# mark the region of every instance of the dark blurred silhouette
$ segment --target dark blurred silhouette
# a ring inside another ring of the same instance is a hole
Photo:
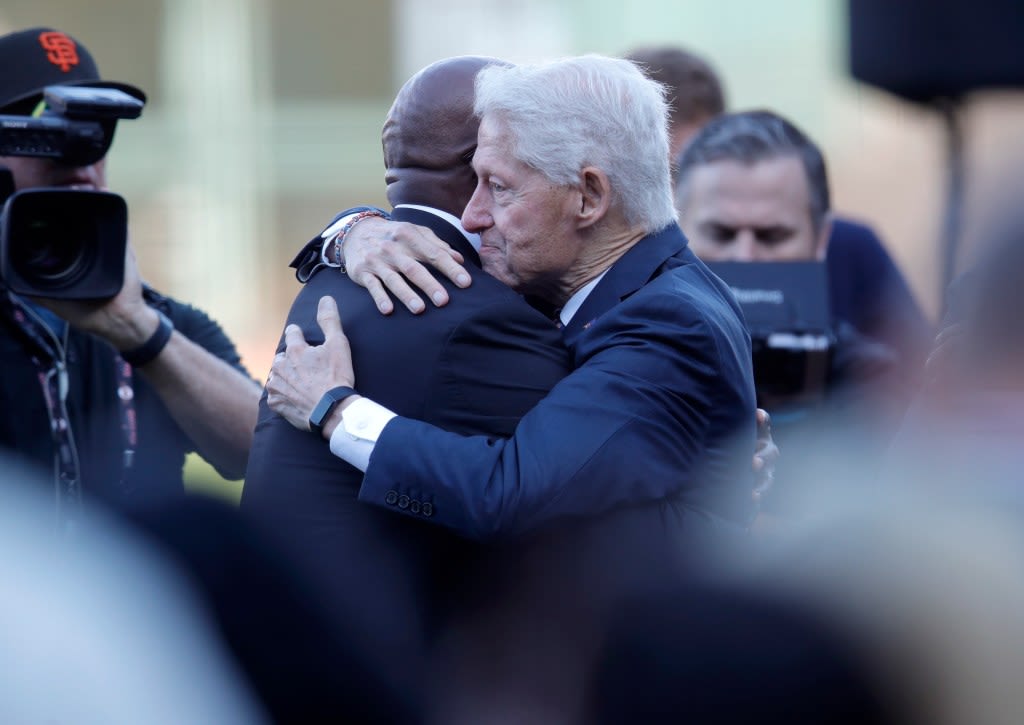
[[[134,510],[128,518],[188,574],[218,628],[221,640],[234,657],[273,720],[282,723],[331,722],[375,722],[414,723],[420,720],[422,704],[417,692],[378,647],[378,638],[388,634],[368,631],[359,626],[361,599],[355,591],[346,599],[324,577],[323,561],[309,562],[295,544],[234,507],[213,499],[195,497]]]
[[[898,471],[908,471],[1000,498],[1007,505],[1017,510],[1024,501],[1018,484],[1024,458],[1024,319],[1019,312],[1020,289],[1024,289],[1024,211],[1012,195],[1000,203],[981,231],[976,262],[951,285],[943,327],[928,363],[925,382],[893,446],[892,457]],[[1005,185],[1007,189],[1019,188],[1019,173]]]
[[[201,722],[245,725],[266,722],[266,714],[243,669],[236,663],[188,576],[196,567],[180,568],[167,551],[94,503],[83,506],[74,531],[69,531],[35,470],[12,464],[5,456],[0,456],[0,478],[3,482],[3,505],[0,509],[0,579],[3,583],[0,617],[0,720],[13,723],[64,723],[81,722],[166,723]],[[249,607],[261,607],[260,602],[239,598],[233,616],[242,618]],[[235,570],[231,562],[218,576]]]
[[[692,582],[685,587],[670,588],[654,597],[637,597],[617,610],[608,632],[591,690],[594,723],[791,723],[830,723],[873,724],[901,722],[877,681],[881,676],[858,650],[855,638],[821,613],[789,596],[765,588]]]

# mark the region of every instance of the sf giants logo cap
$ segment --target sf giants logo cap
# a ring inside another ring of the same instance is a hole
[[[0,114],[7,106],[39,97],[44,86],[57,84],[78,85],[94,85],[120,89],[145,102],[146,96],[142,91],[132,85],[102,80],[92,55],[84,46],[69,35],[51,28],[37,27],[0,36],[0,98]]]
[[[50,63],[58,67],[65,73],[69,72],[73,67],[79,65],[77,46],[74,40],[62,32],[54,31],[41,32],[38,37],[39,43],[46,52]]]

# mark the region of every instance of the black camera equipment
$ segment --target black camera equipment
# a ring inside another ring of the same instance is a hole
[[[742,309],[752,342],[754,372],[758,403],[761,407],[811,403],[820,400],[825,393],[828,371],[837,340],[832,329],[826,266],[820,262],[722,262],[708,264],[709,268],[731,287]]]
[[[0,156],[20,156],[54,158],[69,166],[88,166],[100,160],[106,153],[112,141],[117,120],[138,118],[145,103],[118,89],[87,86],[47,86],[43,93],[46,109],[39,117],[0,115]]]
[[[52,188],[30,189],[11,194],[13,183],[0,178],[0,201],[6,198],[0,217],[0,282],[15,293],[55,299],[87,299],[112,297],[120,291],[123,282],[125,250],[127,242],[127,206],[120,196],[106,192]],[[111,144],[117,120],[137,118],[141,113],[143,102],[118,89],[88,86],[50,86],[44,89],[45,110],[39,117],[0,115],[0,156],[47,157],[69,166],[88,166],[102,159]],[[0,168],[0,177],[10,178],[10,172]]]
[[[96,299],[114,297],[122,288],[127,234],[127,205],[121,196],[107,192],[43,188],[17,192],[8,198],[0,215],[0,280],[12,291],[18,294],[56,299]]]

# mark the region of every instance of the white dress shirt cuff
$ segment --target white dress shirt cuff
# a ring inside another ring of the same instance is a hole
[[[332,453],[364,472],[367,470],[373,449],[383,429],[392,418],[396,417],[395,413],[367,398],[360,397],[342,411],[342,424],[337,426],[332,434],[329,445]]]

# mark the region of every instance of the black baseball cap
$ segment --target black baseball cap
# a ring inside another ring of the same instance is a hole
[[[51,85],[87,85],[121,90],[144,102],[147,98],[143,91],[129,84],[102,80],[97,66],[90,52],[70,35],[50,28],[37,27],[0,36],[0,112],[9,111],[23,103],[29,103],[41,97],[44,87]]]

